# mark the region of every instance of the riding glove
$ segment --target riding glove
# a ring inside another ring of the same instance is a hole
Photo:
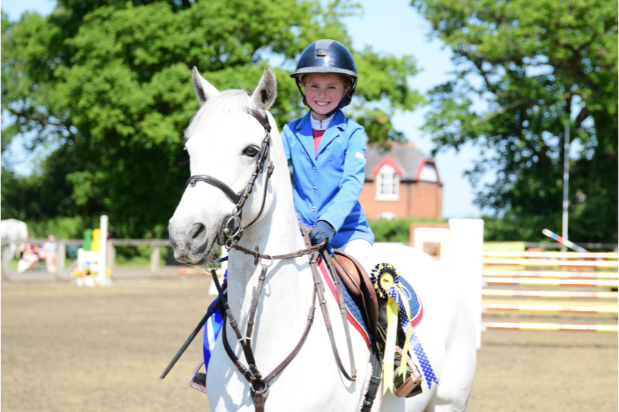
[[[335,233],[335,229],[327,221],[319,220],[313,229],[310,235],[310,241],[315,245],[319,244],[325,241],[328,243],[334,237]]]

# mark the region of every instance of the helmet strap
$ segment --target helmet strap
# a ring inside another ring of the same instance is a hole
[[[311,108],[308,103],[306,99],[306,98],[305,94],[304,94],[302,89],[300,83],[296,77],[295,80],[295,81],[301,95],[302,95],[303,99],[303,104]]]

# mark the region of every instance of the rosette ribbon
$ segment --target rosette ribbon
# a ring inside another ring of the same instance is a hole
[[[387,307],[387,335],[384,358],[384,394],[389,390],[395,393],[394,377],[394,368],[397,330],[399,325],[406,335],[402,350],[404,363],[407,352],[413,357],[413,351],[421,365],[426,380],[430,389],[433,382],[439,384],[423,348],[411,325],[411,313],[409,303],[401,288],[399,280],[400,274],[391,264],[377,264],[372,272],[371,278],[379,296],[388,298]],[[401,375],[406,375],[406,368],[401,368]],[[402,376],[404,382],[407,376]]]

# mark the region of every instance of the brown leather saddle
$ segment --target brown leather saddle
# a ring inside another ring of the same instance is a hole
[[[379,307],[375,288],[368,274],[358,261],[350,255],[342,251],[335,249],[333,256],[331,260],[334,267],[340,279],[352,296],[360,298],[361,306],[367,321],[371,333],[375,336],[377,336],[376,330],[378,322]]]

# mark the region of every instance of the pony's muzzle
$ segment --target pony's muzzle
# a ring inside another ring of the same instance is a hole
[[[174,256],[176,260],[182,263],[193,264],[199,264],[206,260],[208,252],[209,240],[207,226],[202,223],[194,223],[190,225],[175,225],[172,221],[169,227],[170,241],[171,245],[174,249]]]

